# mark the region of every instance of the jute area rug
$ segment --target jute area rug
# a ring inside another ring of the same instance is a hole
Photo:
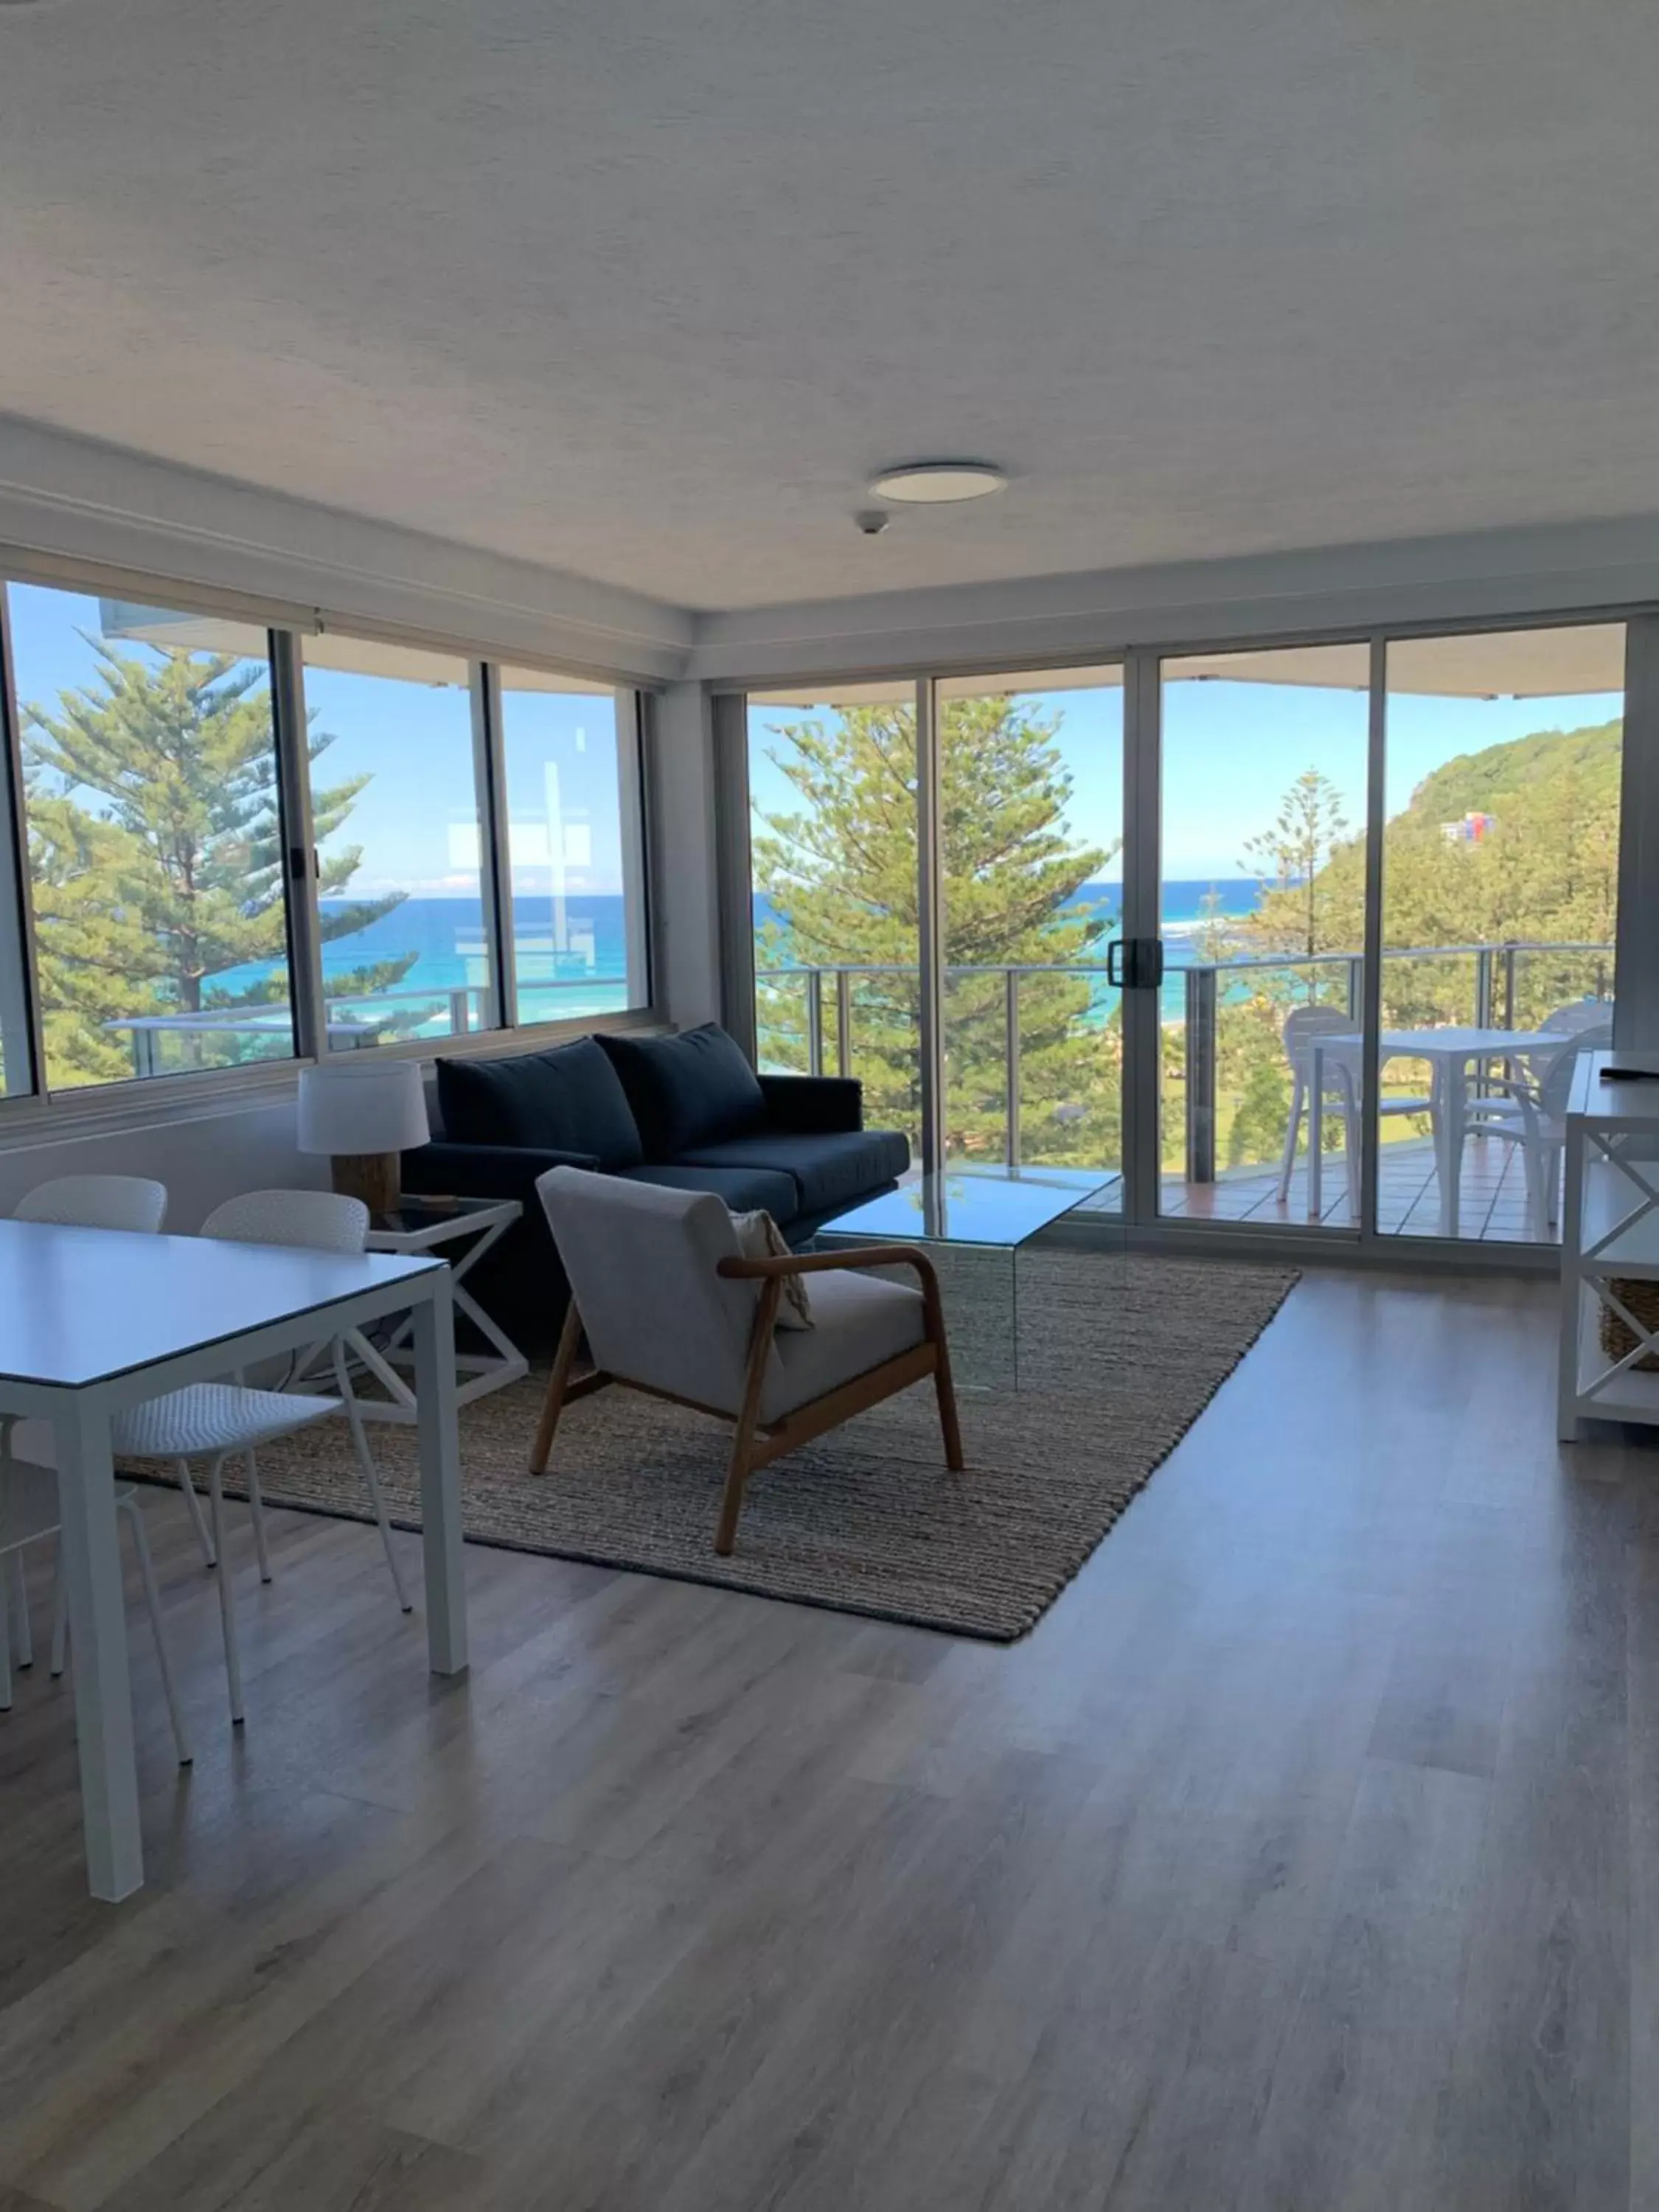
[[[471,1540],[663,1575],[993,1640],[1011,1642],[1030,1629],[1067,1583],[1272,1320],[1297,1279],[1295,1270],[1189,1261],[1036,1252],[1021,1255],[1018,1284],[1018,1387],[960,1390],[968,1470],[957,1478],[944,1470],[932,1385],[919,1386],[763,1469],[752,1479],[732,1558],[719,1560],[712,1540],[729,1448],[730,1425],[615,1389],[573,1405],[562,1418],[550,1475],[532,1477],[526,1463],[545,1382],[541,1373],[464,1407],[460,1418],[465,1533]],[[343,1423],[331,1421],[261,1450],[261,1480],[268,1502],[349,1518],[369,1517]],[[947,1326],[964,1350],[1010,1328],[1006,1260],[975,1273],[970,1254],[945,1276]],[[368,1430],[394,1522],[420,1527],[415,1437],[410,1429],[375,1423]]]

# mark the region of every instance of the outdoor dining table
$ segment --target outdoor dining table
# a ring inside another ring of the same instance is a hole
[[[227,1378],[233,1370],[397,1313],[410,1313],[416,1377],[429,1664],[435,1674],[459,1674],[468,1664],[451,1283],[448,1266],[432,1258],[336,1253],[0,1219],[0,1414],[51,1423],[58,1475],[88,1882],[95,1898],[118,1900],[142,1886],[143,1860],[122,1572],[118,1547],[111,1418],[122,1410],[190,1383]]]
[[[1469,1125],[1468,1109],[1471,1072],[1492,1062],[1534,1053],[1553,1054],[1571,1041],[1560,1034],[1470,1027],[1446,1027],[1418,1030],[1390,1030],[1381,1032],[1378,1066],[1395,1057],[1426,1061],[1431,1069],[1431,1120],[1439,1198],[1439,1232],[1454,1238],[1459,1231],[1459,1191],[1463,1147]],[[1309,1217],[1315,1221],[1322,1220],[1323,1060],[1328,1052],[1339,1052],[1351,1063],[1364,1046],[1358,1033],[1319,1034],[1311,1047],[1311,1132],[1310,1142]]]

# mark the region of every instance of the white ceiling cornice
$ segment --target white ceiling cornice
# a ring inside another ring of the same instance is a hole
[[[823,600],[699,617],[690,674],[711,684],[1025,661],[1117,652],[1131,646],[1200,644],[1397,624],[1509,619],[1659,602],[1659,515],[1297,551]]]
[[[15,417],[0,416],[0,546],[237,595],[277,610],[299,609],[545,659],[564,659],[572,668],[662,683],[685,672],[693,635],[690,615],[645,595],[129,452]]]

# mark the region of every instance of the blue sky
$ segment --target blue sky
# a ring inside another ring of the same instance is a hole
[[[416,896],[477,896],[478,866],[470,698],[465,688],[387,679],[311,666],[306,672],[307,702],[314,727],[336,738],[318,765],[320,781],[340,782],[368,771],[372,777],[331,846],[361,845],[364,856],[349,890],[356,896],[398,888]],[[568,890],[619,892],[622,870],[614,702],[609,696],[507,690],[504,714],[514,890],[522,896],[550,891],[556,846],[564,862]],[[82,633],[100,634],[100,603],[94,597],[15,584],[7,587],[18,700],[54,708],[60,694],[94,683],[98,661]],[[252,627],[234,641],[263,657],[263,635]],[[150,658],[150,647],[117,638],[118,650]],[[556,813],[550,829],[550,770],[556,793]]]
[[[1350,826],[1358,832],[1364,817],[1367,700],[1363,691],[1204,680],[1166,684],[1164,708],[1163,874],[1167,880],[1231,880],[1243,875],[1245,841],[1270,826],[1283,792],[1304,769],[1316,766],[1337,786]],[[1606,721],[1623,712],[1618,694],[1577,698],[1487,700],[1398,696],[1389,700],[1387,805],[1390,816],[1403,808],[1425,775],[1451,758],[1538,731]],[[1098,844],[1115,842],[1121,830],[1121,690],[1104,688],[1019,695],[1041,713],[1061,717],[1058,744],[1074,785],[1070,817],[1078,838]],[[791,811],[794,796],[780,770],[764,757],[771,732],[807,717],[802,709],[754,708],[750,712],[750,775],[753,802],[765,811]],[[1109,879],[1121,879],[1121,856],[1106,872]]]
[[[1366,706],[1361,691],[1207,680],[1169,683],[1164,697],[1164,876],[1171,880],[1237,879],[1248,839],[1269,825],[1284,789],[1308,766],[1317,766],[1336,784],[1352,826],[1363,823]],[[312,665],[305,681],[315,726],[336,735],[319,770],[330,781],[372,774],[337,842],[364,848],[352,893],[400,889],[417,896],[477,896],[470,702],[465,689],[368,677]],[[505,716],[515,891],[526,896],[551,889],[553,858],[562,857],[569,890],[620,891],[622,867],[613,701],[605,696],[507,690]],[[1623,709],[1618,695],[1539,700],[1395,697],[1389,704],[1388,811],[1398,811],[1423,776],[1450,757],[1536,731],[1605,720]],[[1121,831],[1121,689],[1107,687],[1023,694],[1038,711],[1060,716],[1059,747],[1074,781],[1071,818],[1079,839],[1110,845]],[[100,629],[100,601],[65,592],[13,584],[8,590],[19,698],[46,702],[93,679],[95,659],[79,633]],[[751,709],[750,776],[757,805],[787,809],[793,794],[764,756],[765,732],[803,717],[805,709]],[[248,629],[247,649],[262,650],[261,633]]]

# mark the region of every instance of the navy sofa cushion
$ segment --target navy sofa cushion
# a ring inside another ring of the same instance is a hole
[[[794,1179],[781,1170],[757,1166],[699,1166],[683,1164],[644,1164],[624,1170],[623,1179],[688,1191],[709,1191],[719,1196],[734,1212],[765,1209],[781,1227],[787,1227],[800,1209]]]
[[[817,1213],[854,1202],[903,1174],[909,1164],[909,1146],[902,1133],[886,1130],[861,1130],[850,1132],[770,1133],[763,1132],[684,1150],[680,1157],[684,1165],[723,1170],[762,1169],[789,1175],[799,1191],[797,1212]]]
[[[499,1059],[437,1060],[438,1102],[447,1139],[457,1144],[553,1148],[592,1156],[608,1172],[632,1167],[644,1158],[644,1148],[622,1083],[608,1056],[592,1038],[586,1038],[543,1052]]]
[[[669,1036],[637,1038],[607,1034],[596,1040],[619,1074],[648,1158],[674,1161],[697,1146],[714,1145],[761,1127],[767,1119],[766,1103],[757,1077],[734,1039],[716,1024],[709,1024]]]

